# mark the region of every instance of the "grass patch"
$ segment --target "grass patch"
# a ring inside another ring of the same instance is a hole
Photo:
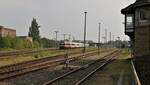
[[[36,53],[28,55],[22,55],[14,56],[10,56],[0,57],[0,66],[8,65],[22,62],[27,61],[39,59],[47,57],[56,56],[56,55],[65,54],[66,52],[66,50],[53,50],[51,51],[43,51]],[[82,49],[84,48],[81,48],[77,49],[69,49],[68,51],[69,53],[76,52],[82,52]],[[86,52],[87,51],[95,50],[97,48],[87,48]]]

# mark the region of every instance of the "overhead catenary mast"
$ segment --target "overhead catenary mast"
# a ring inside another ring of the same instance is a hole
[[[85,13],[85,17],[84,28],[84,46],[83,53],[85,53],[85,49],[86,49],[85,45],[86,41],[86,20],[87,12],[83,12]]]
[[[105,29],[105,43],[107,43],[107,29]]]
[[[99,27],[98,40],[98,54],[100,54],[100,24],[102,23],[99,23]]]
[[[56,34],[55,42],[56,42],[55,44],[57,49],[57,39],[58,33],[60,31],[54,31]]]
[[[66,36],[67,34],[63,34],[64,40],[65,42]]]
[[[112,47],[112,43],[111,36],[112,35],[110,31],[109,33],[109,40],[110,38],[109,42],[111,47]]]

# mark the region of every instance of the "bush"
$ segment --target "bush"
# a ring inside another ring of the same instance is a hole
[[[8,48],[19,49],[32,48],[39,48],[40,46],[41,45],[37,42],[33,42],[33,43],[28,40],[20,38],[15,37],[17,38],[6,37],[2,38],[1,36],[0,41],[0,48]]]
[[[7,48],[11,47],[11,39],[7,37],[8,38],[0,38],[0,48]]]
[[[40,41],[40,43],[43,48],[47,48],[56,47],[56,42],[58,46],[59,44],[59,40],[57,43],[55,40],[51,40],[46,38],[41,38]]]
[[[28,48],[26,49],[31,48],[42,48],[40,47],[45,48],[55,47],[56,45],[56,42],[53,40],[52,40],[45,38],[41,38],[39,42],[38,41],[34,41],[32,42],[26,39],[15,37],[16,38],[8,37],[3,37],[5,38],[0,37],[0,48],[5,48],[20,49],[24,49]],[[60,43],[58,42],[57,42],[58,45]]]
[[[40,48],[41,46],[39,42],[35,41],[33,41],[33,47],[31,48]]]

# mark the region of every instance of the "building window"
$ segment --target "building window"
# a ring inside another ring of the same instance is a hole
[[[150,8],[142,8],[140,9],[139,10],[139,20],[150,20]]]
[[[143,9],[139,9],[137,13],[138,13],[137,21],[136,26],[145,26],[150,24],[149,22],[150,20],[150,9],[148,8],[141,8]]]
[[[143,9],[139,11],[139,16],[140,20],[148,20],[149,17],[148,16],[147,10],[146,10]]]
[[[125,25],[126,23],[126,28],[129,29],[134,27],[133,24],[133,17],[135,17],[131,14],[127,15],[126,16],[126,21]]]

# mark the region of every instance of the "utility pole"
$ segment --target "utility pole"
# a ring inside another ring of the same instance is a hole
[[[112,48],[111,36],[111,32],[109,32],[109,37],[110,41],[109,39],[110,45]]]
[[[105,43],[107,43],[107,29],[105,29]]]
[[[56,43],[56,50],[57,48],[57,35],[59,31],[54,31],[56,34],[55,43],[56,41],[55,45]]]
[[[66,36],[67,34],[63,34],[64,40],[65,42]]]
[[[111,32],[109,32],[109,38],[110,40],[109,41],[111,42]]]
[[[106,49],[107,47],[107,29],[105,29],[105,37]]]
[[[73,36],[73,41],[75,41],[75,36]]]
[[[114,40],[115,36],[114,34],[113,36],[113,40],[112,38],[113,42],[113,49],[115,46],[115,38]]]
[[[113,34],[113,38],[112,41],[116,41],[114,39],[115,36]]]
[[[86,20],[87,12],[83,12],[85,13],[85,17],[84,28],[84,46],[83,53],[85,53],[86,47],[85,48],[86,38]]]
[[[69,38],[68,39],[70,42],[71,38],[71,34],[68,34]]]
[[[99,27],[98,40],[98,54],[100,54],[100,27],[101,23],[99,23]]]
[[[118,39],[119,48],[121,48],[121,42],[120,37],[117,37]]]

